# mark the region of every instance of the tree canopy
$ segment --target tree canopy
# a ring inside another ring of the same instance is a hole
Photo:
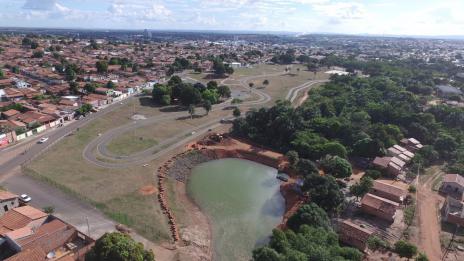
[[[154,253],[150,250],[144,250],[143,245],[134,241],[130,236],[116,232],[111,233],[106,233],[99,239],[95,242],[95,246],[91,250],[86,256],[86,260],[93,261],[154,261]]]

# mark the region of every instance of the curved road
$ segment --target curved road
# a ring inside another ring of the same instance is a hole
[[[125,156],[116,155],[107,150],[107,146],[114,138],[137,128],[151,125],[155,123],[161,123],[181,117],[185,116],[185,112],[174,112],[168,114],[160,115],[143,120],[135,121],[110,130],[96,138],[87,145],[83,152],[83,157],[88,161],[98,166],[108,168],[124,168],[136,164],[141,164],[146,163],[161,156],[166,152],[196,138],[204,133],[206,133],[208,129],[220,126],[219,119],[214,119],[198,126],[180,133],[170,138],[164,140],[160,143],[148,149]],[[240,80],[240,85],[246,89],[251,91],[259,97],[257,100],[250,101],[237,105],[241,107],[265,104],[271,100],[270,95],[259,90],[255,89],[248,89],[247,84],[250,80],[271,76],[278,76],[283,74],[281,73],[246,77]],[[287,94],[286,99],[292,102],[298,97],[299,93],[303,90],[309,89],[315,84],[326,82],[325,80],[316,80],[307,82],[301,85],[291,88]],[[231,104],[229,100],[221,104],[214,105],[212,111],[222,110]]]

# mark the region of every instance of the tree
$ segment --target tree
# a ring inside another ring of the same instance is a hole
[[[78,93],[79,89],[79,85],[75,82],[70,82],[69,85],[71,93],[76,94]]]
[[[427,258],[426,254],[423,253],[419,253],[417,257],[416,256],[415,261],[429,261],[428,256]]]
[[[157,103],[162,105],[166,105],[170,104],[170,100],[168,104],[167,102],[167,98],[164,96],[168,95],[170,99],[171,97],[170,98],[171,93],[171,89],[167,86],[162,84],[155,84],[153,87],[152,94],[153,100]]]
[[[203,108],[205,109],[206,113],[206,115],[208,115],[210,110],[212,109],[212,105],[210,101],[209,100],[205,100],[203,103]]]
[[[94,83],[87,83],[86,85],[85,83],[84,90],[88,93],[94,93],[96,89],[96,87]]]
[[[352,194],[358,198],[363,196],[367,193],[369,192],[373,185],[373,179],[372,179],[369,177],[364,178],[364,176],[360,181],[360,182],[355,184],[350,187],[350,190],[351,194]]]
[[[343,195],[335,179],[331,176],[321,176],[317,174],[310,174],[305,178],[303,186],[303,191],[307,192],[310,198],[310,200],[328,212],[332,212],[337,210],[343,201]]]
[[[268,81],[270,80],[265,79],[262,84],[264,85],[262,86],[268,86],[270,82]]]
[[[274,249],[267,247],[263,247],[253,250],[253,254],[252,256],[254,261],[283,261],[283,259],[280,255],[280,254],[275,251]]]
[[[254,83],[251,82],[248,84],[250,89],[254,87]]]
[[[112,81],[108,81],[106,85],[107,88],[112,89],[116,88],[116,84]]]
[[[209,81],[207,84],[207,89],[212,90],[214,90],[218,88],[218,83],[215,81]]]
[[[3,70],[1,68],[0,71],[0,79],[3,79],[5,77],[4,74]]]
[[[128,235],[117,232],[111,233],[106,233],[100,238],[96,241],[94,246],[86,255],[85,260],[94,261],[112,261],[116,260],[123,261],[154,261],[154,253],[150,250],[145,250],[142,244],[135,241]]]
[[[188,110],[189,113],[191,117],[192,120],[195,113],[195,106],[192,104],[190,104]]]
[[[108,71],[108,65],[107,61],[106,61],[100,60],[102,61],[97,61],[96,64],[97,72],[100,73],[107,73]]]
[[[34,51],[33,55],[31,56],[34,58],[42,58],[44,56],[44,52],[42,51]]]
[[[408,242],[403,240],[398,240],[394,245],[394,249],[397,254],[401,257],[405,257],[409,259],[410,258],[414,257],[417,253],[417,247],[414,245]]]
[[[288,219],[287,224],[288,227],[295,231],[298,231],[299,227],[304,224],[316,227],[321,227],[330,230],[331,228],[329,217],[325,211],[314,203],[309,203],[311,204],[306,204],[300,207],[295,214],[294,214]]]
[[[318,174],[319,171],[318,170],[316,164],[312,161],[307,159],[301,158],[303,159],[299,159],[298,163],[296,165],[296,169],[298,173],[299,174],[305,177],[312,174]]]
[[[171,104],[171,96],[168,94],[164,94],[166,95],[162,95],[161,100],[161,105],[166,106]]]
[[[74,81],[76,78],[76,72],[72,68],[68,66],[65,71],[66,75],[66,80],[70,81]]]
[[[236,117],[240,117],[241,116],[241,112],[239,108],[237,107],[235,108],[234,108],[233,112],[233,116]]]
[[[207,100],[211,103],[209,104],[214,104],[218,103],[219,99],[219,94],[218,94],[216,89],[208,89],[202,92],[201,96],[203,100]]]
[[[334,156],[328,155],[326,157],[321,160],[321,166],[325,173],[329,174],[337,178],[343,178],[351,176],[352,172],[352,168],[350,163],[346,160],[338,156]]]
[[[213,69],[216,75],[222,76],[225,75],[226,71],[226,67],[224,65],[223,61],[217,58],[213,60]]]
[[[202,100],[202,96],[200,92],[191,85],[187,85],[181,89],[180,99],[181,103],[185,106],[188,106],[193,104],[197,104],[201,102]]]
[[[43,212],[49,214],[53,214],[55,210],[56,209],[52,206],[47,206],[43,208]]]
[[[32,41],[30,45],[31,47],[31,49],[36,49],[40,46],[39,45],[36,41]]]
[[[296,167],[299,161],[299,156],[297,152],[293,150],[289,150],[285,155],[287,158],[289,162],[292,167]]]
[[[219,86],[217,90],[219,95],[220,95],[220,97],[226,98],[230,98],[231,96],[231,91],[229,87],[224,85],[220,85],[222,86]]]
[[[179,76],[175,75],[176,76],[172,76],[168,82],[168,86],[174,86],[182,83],[182,79]]]
[[[367,241],[367,244],[368,248],[374,251],[381,249],[387,249],[388,247],[388,242],[385,241],[376,236],[370,236]]]

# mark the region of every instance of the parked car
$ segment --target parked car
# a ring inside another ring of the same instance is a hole
[[[32,199],[31,197],[26,194],[22,194],[21,196],[20,194],[20,199],[23,203],[27,203],[31,201]]]
[[[47,142],[49,138],[48,137],[44,137],[42,138],[37,142],[41,144]]]

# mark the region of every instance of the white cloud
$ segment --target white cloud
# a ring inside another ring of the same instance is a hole
[[[361,19],[365,17],[367,13],[366,9],[361,3],[353,2],[336,2],[332,3],[320,4],[314,6],[314,10],[318,12],[322,15],[327,17],[331,19]]]

